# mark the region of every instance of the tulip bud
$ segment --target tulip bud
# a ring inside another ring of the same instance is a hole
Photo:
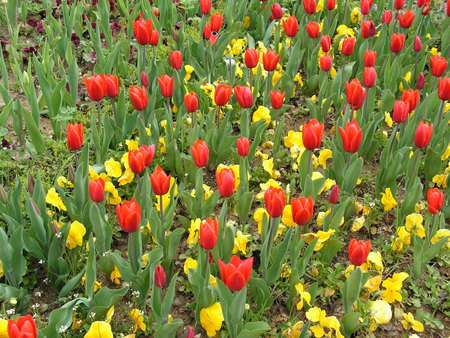
[[[264,201],[266,209],[269,214],[272,218],[276,218],[281,216],[283,212],[285,204],[286,204],[284,191],[280,188],[276,188],[271,185],[265,192],[264,197]]]
[[[33,193],[35,184],[35,180],[34,176],[30,173],[29,172],[27,179],[27,189],[29,193]]]
[[[179,36],[176,32],[174,28],[172,26],[171,30],[171,34],[174,41],[177,42],[179,41]]]
[[[75,183],[75,171],[71,163],[69,163],[68,166],[68,177],[69,181],[73,184]]]
[[[5,205],[8,201],[8,195],[4,187],[2,186],[4,185],[0,185],[0,201],[4,203]]]
[[[419,36],[415,36],[414,41],[414,51],[416,52],[420,52],[422,48],[422,44],[421,40]]]
[[[382,20],[381,22],[386,24],[389,25],[392,19],[392,12],[388,10],[386,11],[382,14]]]
[[[416,88],[420,90],[424,88],[425,82],[425,78],[423,72],[420,72],[418,75],[418,76],[416,84]]]
[[[445,197],[443,193],[437,188],[433,188],[428,190],[427,194],[428,210],[431,214],[436,214],[442,209],[444,202]]]
[[[203,249],[208,250],[213,250],[217,242],[219,231],[219,224],[217,219],[212,219],[208,218],[201,223],[199,231],[199,239],[200,245]]]
[[[321,70],[327,72],[331,70],[332,66],[332,59],[330,55],[329,54],[325,54],[320,57],[319,62]]]
[[[189,326],[186,333],[185,338],[195,338],[195,332],[193,328],[191,327],[193,326]]]
[[[36,212],[40,217],[41,213],[41,212],[38,206],[34,200],[34,199],[30,197],[29,200],[31,204],[34,208]]]
[[[24,72],[23,70],[22,81],[24,85],[24,87],[29,87],[30,83],[30,79],[28,74],[25,70]]]
[[[148,76],[146,72],[142,71],[140,75],[141,83],[142,86],[144,87],[148,87],[149,85],[149,81]]]
[[[337,184],[335,184],[332,188],[330,192],[329,198],[329,202],[333,204],[337,204],[339,201],[339,188]]]
[[[279,3],[274,3],[271,7],[271,13],[273,14],[270,16],[274,18],[272,19],[278,19],[282,18],[283,14],[282,8],[281,7]]]
[[[371,241],[367,241],[365,242],[361,240],[352,239],[350,242],[348,252],[348,257],[350,261],[353,265],[358,266],[362,265],[366,260],[370,252],[371,246]]]
[[[349,56],[353,54],[356,41],[357,40],[353,37],[348,37],[350,38],[346,38],[343,40],[342,49],[342,54]]]
[[[363,73],[363,83],[365,87],[370,88],[374,86],[377,76],[377,74],[374,67],[366,67]]]
[[[326,54],[331,48],[331,39],[329,35],[325,35],[321,37],[321,45],[322,49]]]
[[[250,142],[246,137],[243,136],[238,139],[237,139],[236,143],[239,156],[243,157],[247,156],[249,152]]]
[[[427,147],[431,139],[433,131],[433,124],[426,122],[420,121],[418,126],[415,132],[414,139],[414,143],[417,148],[423,148]]]
[[[155,285],[159,288],[163,287],[165,285],[166,281],[166,275],[162,266],[161,265],[157,265],[155,268],[154,275]]]

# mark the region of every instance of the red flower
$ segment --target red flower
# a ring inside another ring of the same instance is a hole
[[[319,60],[321,70],[326,72],[330,71],[330,70],[332,67],[332,59],[330,55],[329,54],[325,54],[321,56]]]
[[[415,132],[414,139],[414,143],[417,148],[422,148],[427,147],[431,139],[433,131],[433,125],[430,123],[421,121],[418,126]]]
[[[141,82],[142,86],[147,87],[149,86],[149,81],[148,76],[146,72],[142,71],[140,75]]]
[[[420,52],[422,48],[422,44],[421,40],[419,36],[415,36],[414,41],[414,51],[416,52]]]
[[[153,145],[142,145],[139,150],[140,151],[144,154],[144,163],[146,167],[147,167],[151,165],[154,157],[155,151],[155,145],[151,144]]]
[[[163,97],[172,97],[174,89],[174,78],[170,77],[166,74],[165,74],[158,78],[157,78],[160,88],[161,93]]]
[[[102,202],[104,199],[104,195],[105,183],[103,179],[101,178],[97,178],[96,180],[90,181],[89,185],[88,186],[89,193],[92,201],[97,202]]]
[[[149,44],[150,42],[151,37],[153,28],[152,20],[151,19],[145,20],[141,18],[142,19],[136,20],[138,21],[133,21],[133,28],[135,36],[137,40],[138,44],[143,45]]]
[[[408,90],[404,90],[402,96],[402,101],[403,101],[408,104],[408,113],[412,112],[416,107],[418,103],[419,98],[419,94],[418,90],[406,89]]]
[[[186,334],[185,338],[195,338],[195,332],[192,326],[189,326],[186,332]]]
[[[361,85],[358,79],[353,79],[350,83],[346,81],[346,92],[347,100],[348,104],[352,105],[354,110],[358,110],[362,105],[363,104],[366,93],[364,89]]]
[[[275,91],[275,90],[270,91],[271,107],[274,109],[279,109],[282,107],[286,93],[279,90]]]
[[[111,98],[115,97],[119,94],[119,90],[118,77],[114,75],[106,75],[104,79],[105,80],[106,90],[106,95]]]
[[[157,195],[164,195],[168,193],[170,187],[171,175],[172,174],[166,175],[166,174],[162,168],[158,166],[155,170],[153,174],[150,174],[150,178],[152,186],[153,192]]]
[[[298,22],[295,16],[289,16],[288,18],[282,21],[286,36],[291,37],[295,37],[298,31]]]
[[[337,204],[339,200],[339,188],[337,184],[334,184],[330,192],[329,199],[328,197],[329,202],[333,204]]]
[[[219,230],[219,224],[217,219],[212,219],[208,218],[200,224],[199,237],[200,245],[203,249],[208,250],[213,250],[217,242]]]
[[[313,21],[310,21],[306,26],[306,30],[309,37],[314,39],[318,37],[320,32],[320,27],[318,23]]]
[[[264,197],[264,201],[266,209],[270,216],[274,218],[280,217],[283,213],[284,208],[286,203],[284,191],[280,188],[276,188],[272,186],[268,186],[270,187],[265,191]]]
[[[214,101],[217,106],[223,106],[227,105],[230,98],[231,97],[232,87],[224,84],[219,84],[215,89]]]
[[[81,148],[83,144],[83,124],[79,123],[74,123],[76,124],[68,124],[67,129],[67,144],[68,148],[75,151]]]
[[[409,28],[411,25],[415,17],[414,12],[410,10],[406,10],[403,16],[399,12],[397,16],[400,26],[403,28]]]
[[[334,9],[336,6],[336,1],[334,0],[326,0],[326,6],[328,10],[334,10]]]
[[[446,76],[446,77],[439,79],[438,88],[438,95],[441,100],[450,100],[450,78]]]
[[[118,219],[119,224],[122,229],[127,232],[130,233],[137,231],[139,227],[141,218],[141,209],[134,197],[130,201],[126,201],[116,206],[116,211]]]
[[[258,64],[259,56],[259,52],[252,48],[247,48],[249,49],[246,49],[244,57],[245,64],[247,68],[255,68]]]
[[[369,241],[363,242],[365,241],[353,239],[350,242],[348,250],[348,257],[350,261],[353,265],[358,266],[362,265],[366,260],[370,252],[371,246],[371,242]]]
[[[253,263],[253,257],[242,260],[237,256],[233,255],[229,264],[225,264],[222,260],[218,260],[221,275],[223,283],[232,291],[238,291],[244,288],[251,276],[252,267]]]
[[[382,16],[382,20],[381,22],[386,24],[389,25],[392,20],[392,12],[389,10],[385,10],[387,11],[383,12]]]
[[[274,3],[271,7],[271,18],[274,19],[279,19],[283,17],[283,12],[281,7],[279,3]]]
[[[311,119],[308,123],[303,124],[302,131],[302,141],[305,148],[312,151],[313,150],[320,147],[322,140],[323,133],[324,129],[324,124],[320,124],[316,119]]]
[[[133,149],[128,152],[128,163],[131,170],[136,174],[140,174],[145,168],[145,157],[146,153],[137,149]]]
[[[135,110],[143,110],[147,107],[148,101],[148,94],[146,89],[144,86],[141,88],[137,86],[133,86],[129,88],[129,92],[132,103],[133,106]]]
[[[155,268],[154,273],[154,277],[155,285],[159,288],[163,287],[166,283],[166,275],[164,270],[162,266],[161,265],[157,265]]]
[[[307,14],[314,14],[316,11],[316,4],[315,0],[302,0],[304,9]]]
[[[38,334],[37,333],[37,327],[35,322],[32,316],[30,314],[20,317],[15,321],[11,319],[8,320],[7,331],[8,337],[15,338],[37,338]]]
[[[181,69],[182,65],[182,53],[179,51],[171,51],[170,53],[170,57],[171,67],[174,69]]]
[[[314,204],[311,196],[307,198],[301,197],[296,199],[292,198],[291,204],[292,208],[292,216],[295,223],[299,225],[305,225],[311,218],[313,214],[313,210]]]
[[[199,168],[201,168],[207,166],[209,159],[209,149],[205,141],[197,140],[194,144],[194,145],[190,147],[192,155],[195,165]]]
[[[190,112],[195,112],[198,108],[198,99],[194,91],[189,93],[184,95],[184,101],[186,108],[187,111]]]
[[[376,70],[372,67],[365,67],[363,74],[363,83],[365,87],[370,88],[374,86],[377,76]]]
[[[431,8],[430,0],[427,1],[426,0],[422,8],[421,13],[422,15],[426,16],[430,12]]]
[[[232,195],[234,193],[235,187],[235,177],[234,172],[232,169],[228,168],[224,168],[219,171],[218,169],[216,172],[216,181],[220,195],[224,197],[228,197]]]
[[[418,75],[416,84],[416,88],[420,90],[423,89],[423,88],[425,84],[425,78],[423,72],[420,72]]]
[[[239,156],[244,157],[248,155],[250,146],[250,142],[249,139],[243,136],[238,139],[237,138],[236,144]]]
[[[158,44],[159,40],[159,31],[155,29],[151,31],[151,33],[149,43],[150,45],[155,46]]]
[[[210,45],[213,46],[214,46],[219,36],[220,35],[216,32],[211,32],[211,36],[209,40],[210,41]]]
[[[448,63],[444,57],[441,57],[437,55],[430,57],[430,66],[432,71],[432,75],[436,77],[441,77],[444,73],[447,67]]]
[[[362,21],[361,24],[361,34],[363,38],[368,38],[376,34],[376,28],[372,20],[368,21]]]
[[[201,13],[204,15],[210,14],[209,13],[211,9],[212,1],[210,0],[200,0],[200,5]]]
[[[348,37],[350,38],[346,38],[343,40],[342,49],[342,54],[349,56],[353,54],[356,41],[356,39],[352,37]]]
[[[377,53],[376,51],[368,50],[364,52],[364,58],[363,56],[364,66],[367,67],[374,67],[374,66],[376,62]]]
[[[105,81],[105,76],[102,74],[95,74],[88,78],[84,78],[84,82],[89,96],[91,100],[96,101],[101,101],[105,96],[107,92],[107,89]]]
[[[280,58],[280,55],[278,55],[273,51],[275,50],[268,50],[263,56],[263,65],[265,70],[268,71],[273,71],[275,70],[277,65]]]
[[[368,15],[370,10],[371,4],[369,0],[361,0],[361,14],[364,15]]]
[[[323,35],[321,38],[321,46],[322,50],[326,53],[331,49],[331,39],[329,35]]]
[[[234,89],[234,93],[241,108],[251,108],[253,105],[253,96],[251,91],[249,87],[245,86],[236,86]]]
[[[401,33],[393,33],[391,39],[391,43],[390,47],[391,51],[395,53],[399,53],[402,49],[405,41],[405,36]]]
[[[207,40],[210,40],[211,34],[211,28],[210,24],[206,24],[204,27],[203,32],[203,38]]]
[[[450,17],[450,1],[447,0],[446,11],[446,15]]]
[[[355,119],[354,121],[346,123],[345,131],[342,127],[339,127],[339,131],[341,136],[343,148],[345,152],[353,153],[357,152],[359,148],[362,141],[363,135],[358,123]]]
[[[217,14],[212,14],[210,18],[211,30],[213,32],[219,32],[221,28],[223,21],[223,15],[221,14],[215,13]]]
[[[401,10],[404,6],[404,0],[394,0],[394,8],[397,10]]]
[[[397,123],[401,123],[405,122],[408,116],[409,112],[408,104],[406,102],[402,101],[395,101],[394,106],[392,117],[395,122]]]
[[[444,199],[445,198],[443,193],[437,188],[433,188],[428,190],[427,195],[428,207],[428,211],[433,214],[437,214],[442,207],[443,207]]]

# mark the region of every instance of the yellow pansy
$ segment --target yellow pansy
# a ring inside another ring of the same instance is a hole
[[[120,279],[122,277],[117,267],[117,266],[114,265],[114,268],[110,274],[110,278],[113,283],[117,285],[121,284]]]
[[[120,204],[122,200],[112,182],[106,182],[105,185],[105,191],[107,192],[106,199],[109,204],[114,205]]]
[[[253,219],[257,222],[258,226],[258,233],[261,234],[262,232],[262,224],[264,217],[265,216],[267,220],[269,219],[269,215],[265,209],[263,208],[257,208],[254,213]]]
[[[281,220],[283,224],[289,227],[294,226],[295,224],[293,220],[292,213],[292,207],[290,204],[286,204],[283,210],[282,218]]]
[[[327,168],[327,160],[331,158],[332,158],[332,151],[329,149],[324,149],[320,151],[318,159],[318,163],[325,169]]]
[[[75,330],[79,328],[83,325],[83,320],[79,318],[78,318],[76,313],[73,313],[72,320],[72,326],[71,328]],[[8,335],[4,336],[0,333],[0,338],[8,338]],[[1,328],[0,331],[1,333]]]
[[[302,80],[302,77],[300,73],[297,73],[294,78],[294,82],[297,82],[301,88],[302,86],[303,88],[304,84]]]
[[[304,146],[302,140],[302,133],[300,132],[296,132],[292,130],[290,130],[289,129],[288,134],[285,138],[284,136],[284,142],[285,146],[290,148],[295,146],[300,149],[304,149]]]
[[[410,312],[408,312],[408,314],[403,313],[402,315],[404,319],[401,322],[405,330],[409,330],[412,329],[417,332],[422,332],[424,331],[424,327],[422,323],[414,319],[414,317],[412,313]]]
[[[9,337],[8,332],[8,320],[4,319],[0,319],[0,338],[7,338]]]
[[[302,321],[298,321],[300,322],[297,322],[291,327],[287,329],[282,332],[282,335],[287,338],[299,338],[302,332],[303,326],[304,328],[304,322]]]
[[[386,112],[384,113],[385,117],[385,122],[388,127],[392,127],[393,123],[393,121],[390,113],[388,112]]]
[[[384,289],[381,293],[381,298],[389,303],[393,303],[397,301],[401,302],[403,298],[399,291],[403,288],[403,281],[409,277],[408,273],[402,272],[400,273],[394,273],[393,276],[383,281],[382,285]]]
[[[384,266],[383,264],[381,252],[377,251],[378,252],[372,252],[374,251],[370,252],[367,258],[368,268],[373,269],[371,268],[375,267],[376,270],[381,273],[384,271]]]
[[[107,173],[107,175],[115,178],[119,178],[122,174],[122,172],[121,165],[119,161],[115,161],[113,158],[110,158],[110,159],[104,162],[105,169]]]
[[[121,177],[118,180],[119,186],[122,186],[128,184],[132,182],[134,178],[134,174],[131,169],[126,169],[123,173]]]
[[[438,187],[445,188],[447,187],[447,182],[448,174],[437,174],[439,175],[435,175],[432,180]]]
[[[85,334],[84,338],[114,338],[110,324],[104,321],[96,321],[91,324],[91,325],[88,332]]]
[[[311,307],[306,313],[306,315],[307,319],[313,322],[319,322],[324,319],[325,319],[326,315],[326,311],[321,309],[318,307]]]
[[[136,150],[140,148],[139,147],[138,141],[134,140],[126,140],[125,143],[127,146],[128,151],[132,150]]]
[[[381,280],[382,276],[380,275],[374,276],[376,277],[371,278],[365,283],[364,288],[368,289],[369,292],[374,292],[378,290],[381,283]]]
[[[441,240],[443,238],[448,237],[447,239],[446,246],[449,250],[450,248],[450,230],[446,229],[441,229],[436,232],[436,234],[432,237],[431,242],[433,244],[434,244]]]
[[[95,180],[99,178],[102,178],[104,182],[109,182],[111,181],[110,177],[109,177],[104,173],[97,174],[94,169],[90,166],[89,167],[89,176],[90,180]],[[127,152],[126,154],[128,154]]]
[[[276,71],[274,73],[273,71],[272,80],[272,86],[275,86],[280,78],[281,78],[282,74],[282,72]]]
[[[269,124],[271,120],[270,109],[266,107],[262,106],[258,106],[258,109],[253,113],[252,122],[254,123],[262,119],[266,120],[265,121],[265,124]]]
[[[441,54],[437,48],[436,47],[432,47],[434,48],[431,48],[430,53],[431,54],[434,56],[438,55],[439,57]]]
[[[411,72],[409,72],[405,75],[404,80],[408,83],[410,83],[411,77]],[[404,90],[403,82],[400,82],[399,87],[399,89],[402,93]]]
[[[450,142],[447,146],[447,147],[444,153],[442,154],[441,159],[442,161],[446,161],[450,156]]]
[[[165,138],[164,137],[160,137],[158,140],[159,144],[158,142],[158,149],[160,154],[166,154],[167,152],[165,141]]]
[[[304,301],[309,305],[310,305],[311,297],[310,293],[306,291],[306,288],[300,283],[299,283],[295,285],[296,293],[297,291],[297,296],[299,296],[299,301],[297,304],[297,310],[302,310],[302,309],[304,305]]]
[[[234,240],[234,247],[232,251],[233,254],[235,254],[239,252],[239,251],[244,255],[246,255],[246,248],[248,241],[248,237],[249,239],[250,235],[244,235],[239,229]]]
[[[111,306],[108,310],[108,311],[105,318],[105,322],[110,323],[114,314],[114,308],[115,310],[114,306]]]
[[[63,176],[59,176],[57,179],[57,185],[63,188],[68,188],[72,189],[74,187],[73,183],[64,177]]]
[[[188,81],[190,79],[191,75],[194,70],[194,69],[195,68],[190,65],[185,65],[184,68],[186,72],[186,74],[184,78],[184,81]]]
[[[371,315],[377,324],[386,324],[391,320],[392,316],[392,311],[391,307],[388,302],[387,302],[383,300],[377,300],[371,303]]]
[[[54,187],[53,187],[48,190],[48,191],[45,199],[46,203],[51,205],[61,211],[61,210],[66,211],[67,209],[63,202],[59,196],[59,195]]]
[[[397,204],[397,203],[394,197],[393,196],[390,188],[386,188],[384,193],[381,193],[382,196],[381,201],[381,202],[384,206],[384,210],[387,211],[388,211],[394,208]]]
[[[201,325],[206,331],[208,336],[212,337],[216,335],[217,331],[220,331],[224,319],[220,302],[217,302],[209,307],[201,309],[200,314],[200,321]]]
[[[420,237],[425,237],[425,230],[422,224],[423,222],[423,218],[422,214],[414,213],[407,216],[406,217],[406,223],[405,227],[407,231],[416,235]]]
[[[323,10],[324,0],[319,0],[317,3],[316,9],[316,13]]]
[[[351,13],[351,22],[354,24],[360,22],[361,20],[362,15],[359,9],[354,7]]]
[[[188,257],[185,262],[184,265],[184,270],[185,274],[188,274],[190,268],[191,269],[197,269],[198,265],[198,262],[192,258],[190,257]]]
[[[351,231],[354,232],[359,231],[364,225],[365,221],[365,217],[363,216],[362,216],[355,219],[352,224]]]
[[[146,328],[146,324],[144,323],[144,319],[142,314],[138,309],[134,309],[130,312],[130,316],[131,318],[134,322],[133,329],[133,333],[136,333],[138,329],[139,329],[144,332],[145,332]]]
[[[202,219],[198,218],[194,220],[191,220],[190,228],[188,229],[189,233],[189,235],[186,241],[187,244],[197,244],[197,243],[199,239],[199,232],[201,221],[201,220]]]
[[[84,225],[77,221],[75,221],[71,223],[67,237],[66,242],[66,247],[69,249],[73,249],[77,246],[82,246],[83,235],[84,236],[86,232],[86,227],[85,229]]]
[[[274,170],[274,167],[273,158],[271,158],[267,160],[263,160],[262,163],[263,169],[271,175],[271,177],[275,179],[279,177],[280,176],[280,172],[278,170]]]

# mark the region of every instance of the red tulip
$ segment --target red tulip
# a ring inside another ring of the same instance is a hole
[[[446,15],[450,17],[450,1],[448,0],[447,0],[446,11]]]
[[[339,188],[337,184],[334,184],[330,192],[329,199],[328,199],[330,203],[335,204],[337,204],[339,201]]]
[[[374,66],[376,62],[377,53],[376,51],[368,50],[364,52],[364,58],[363,56],[364,66],[367,67],[374,67]]]
[[[200,0],[200,5],[201,13],[204,15],[206,15],[210,13],[212,2],[211,0]]]
[[[194,144],[194,145],[190,147],[192,155],[195,165],[199,168],[201,168],[207,166],[209,159],[209,149],[205,141],[197,140]]]
[[[243,136],[238,139],[237,138],[236,144],[239,156],[244,157],[248,155],[250,146],[250,142],[249,139]]]
[[[215,89],[214,101],[217,106],[223,106],[227,105],[230,98],[231,97],[232,87],[224,84],[219,84]]]
[[[414,51],[416,52],[420,52],[422,48],[422,44],[421,40],[419,36],[415,36],[414,41]]]
[[[313,150],[320,147],[322,140],[323,133],[324,129],[324,124],[320,124],[316,119],[311,119],[308,123],[303,124],[302,131],[302,141],[305,148],[312,151]]]
[[[410,10],[406,10],[403,16],[399,12],[397,16],[400,26],[403,28],[409,28],[411,25],[415,17],[414,12]]]
[[[84,82],[89,96],[91,100],[96,101],[101,101],[105,96],[107,92],[105,77],[103,74],[95,74],[88,78],[84,78]]]
[[[336,1],[334,0],[326,0],[326,6],[328,10],[334,10],[334,9],[336,6]]]
[[[218,169],[216,172],[216,181],[220,195],[224,197],[228,197],[232,195],[234,193],[235,187],[235,177],[234,172],[232,169],[228,168],[224,168],[219,171]]]
[[[353,79],[350,83],[346,81],[346,92],[347,100],[348,104],[352,105],[353,109],[358,110],[362,105],[364,101],[366,93],[364,89],[361,85],[358,79]]]
[[[155,145],[151,144],[153,145],[142,145],[139,149],[144,155],[144,165],[147,167],[151,165],[152,164],[155,153]]]
[[[345,152],[353,153],[357,152],[359,148],[362,141],[363,135],[358,123],[355,119],[354,121],[346,123],[345,131],[342,127],[339,127],[339,131],[341,136],[343,148]]]
[[[20,317],[15,320],[9,319],[7,325],[7,336],[11,338],[38,338],[37,328],[36,324],[32,316],[29,313],[28,315]]]
[[[311,196],[307,198],[303,197],[297,198],[292,198],[291,204],[292,208],[292,216],[295,223],[299,225],[305,225],[311,218],[313,214],[313,210],[314,204]]]
[[[318,37],[320,32],[320,27],[318,23],[313,21],[310,21],[306,26],[306,30],[309,37],[314,39]]]
[[[244,288],[251,276],[252,267],[253,263],[253,257],[242,260],[237,256],[233,255],[229,264],[225,264],[222,260],[218,260],[221,275],[223,283],[232,291],[239,291]]]
[[[195,112],[198,108],[198,99],[194,91],[184,95],[184,101],[186,109],[189,112]]]
[[[238,102],[242,109],[243,108],[251,108],[253,105],[253,96],[251,91],[249,87],[240,85],[242,86],[236,86],[234,89],[234,93]]]
[[[104,199],[105,183],[103,179],[101,177],[89,182],[88,188],[90,196],[92,201],[97,202],[102,202]]]
[[[376,70],[372,67],[367,67],[364,69],[363,76],[363,83],[365,87],[370,88],[374,86],[377,76]]]
[[[277,55],[274,50],[268,50],[263,56],[263,65],[265,70],[268,71],[273,71],[276,69],[278,62],[280,58],[280,55]]]
[[[217,14],[212,14],[210,18],[211,30],[213,32],[219,32],[221,28],[223,21],[223,15],[221,14],[215,13]]]
[[[389,25],[392,20],[392,12],[389,10],[385,10],[387,11],[383,12],[382,16],[382,20],[381,22],[386,24]]]
[[[320,68],[323,70],[321,71],[329,72],[332,67],[332,62],[333,62],[331,57],[329,54],[325,54],[321,56],[319,60]]]
[[[133,86],[129,88],[129,92],[132,103],[133,106],[135,110],[143,110],[147,107],[148,101],[148,94],[146,89],[144,86],[141,88],[137,86]]]
[[[368,38],[376,34],[376,28],[372,20],[368,21],[362,21],[361,24],[361,34],[363,38]]]
[[[436,214],[442,209],[443,205],[445,196],[444,195],[438,188],[433,188],[428,190],[427,195],[428,207],[428,211],[433,214]]]
[[[417,148],[422,148],[427,147],[431,139],[433,131],[433,124],[426,122],[425,124],[422,120],[418,126],[415,132],[414,139],[414,143]]]
[[[423,89],[423,88],[425,84],[425,78],[423,72],[420,72],[418,75],[416,84],[416,88],[420,90]]]
[[[77,150],[81,148],[83,144],[83,124],[79,123],[74,123],[76,124],[68,124],[67,129],[67,145],[70,150]]]
[[[316,11],[316,4],[315,0],[304,0],[302,1],[304,9],[307,14],[314,14]]]
[[[409,112],[408,104],[406,102],[402,101],[395,101],[394,106],[392,117],[393,119],[396,123],[401,123],[405,122],[408,116]]]
[[[427,1],[426,0],[422,8],[421,13],[422,15],[426,16],[430,12],[431,8],[430,0]]]
[[[291,37],[295,37],[298,31],[298,22],[295,16],[289,16],[287,19],[282,21],[286,36]]]
[[[419,98],[419,94],[418,90],[406,89],[408,90],[404,90],[402,96],[402,101],[403,101],[408,104],[408,113],[412,112],[416,107],[418,103]]]
[[[199,231],[199,237],[200,245],[203,249],[208,250],[213,250],[217,242],[219,231],[219,224],[217,219],[212,219],[208,218],[201,223]]]
[[[155,46],[158,44],[159,40],[159,31],[155,29],[151,31],[151,33],[149,43],[150,45]]]
[[[204,27],[203,34],[203,38],[207,40],[210,40],[211,34],[211,28],[210,24],[206,24]]]
[[[179,51],[171,51],[170,53],[170,57],[171,67],[178,70],[181,69],[182,65],[182,53]]]
[[[446,76],[446,77],[439,79],[438,88],[438,97],[442,100],[450,100],[450,78]]]
[[[158,166],[155,170],[153,174],[150,174],[150,176],[153,192],[157,195],[163,195],[167,194],[170,188],[171,174],[167,175],[166,174],[162,168]]]
[[[134,197],[130,201],[126,201],[116,206],[116,211],[118,219],[119,224],[122,229],[127,232],[130,233],[137,231],[139,227],[141,218],[141,209]]]
[[[192,326],[189,326],[186,333],[185,338],[195,338],[195,332]]]
[[[322,50],[326,53],[331,49],[331,39],[329,35],[323,35],[321,38],[321,46]]]
[[[148,87],[149,85],[149,80],[146,72],[142,71],[140,75],[141,83],[142,86],[144,87]]]
[[[445,73],[448,63],[444,57],[441,57],[437,55],[430,57],[430,66],[432,71],[432,75],[436,77],[440,77]]]
[[[256,67],[258,64],[259,56],[259,52],[252,48],[248,48],[245,52],[244,59],[246,67],[251,69]]]
[[[274,109],[279,109],[282,107],[286,93],[279,90],[275,91],[275,90],[270,91],[271,107]]]
[[[397,53],[398,53],[402,50],[405,40],[405,36],[401,33],[393,33],[391,39],[391,43],[390,47],[392,52]]]
[[[119,94],[119,90],[118,77],[114,75],[106,75],[105,78],[106,91],[106,95],[111,98],[115,97]]]
[[[369,0],[361,0],[361,14],[364,15],[368,15],[370,10],[371,4]]]
[[[271,18],[274,19],[281,19],[283,16],[283,12],[281,7],[279,3],[274,3],[271,7]]]
[[[348,250],[348,257],[350,261],[353,265],[358,266],[362,265],[366,260],[370,252],[371,246],[371,241],[367,241],[365,242],[361,240],[352,239],[350,242]]]
[[[209,40],[211,46],[214,46],[219,36],[220,35],[216,32],[211,32],[211,36]]]
[[[145,168],[145,156],[146,154],[144,152],[137,149],[133,149],[128,152],[128,163],[130,168],[133,173],[138,174],[142,173],[142,172]]]
[[[154,273],[154,277],[155,285],[159,288],[163,287],[166,283],[166,275],[164,270],[162,266],[161,265],[157,265],[155,268]]]
[[[280,188],[276,188],[272,186],[268,186],[270,187],[265,191],[264,197],[264,201],[266,209],[270,216],[274,218],[280,217],[283,213],[284,208],[286,203],[284,191]]]
[[[404,0],[394,0],[394,8],[397,10],[401,10],[404,6]]]
[[[151,19],[145,20],[141,18],[142,19],[136,20],[138,21],[133,21],[133,28],[135,36],[139,45],[145,45],[150,43],[153,27],[152,21]]]
[[[343,40],[342,49],[342,54],[349,56],[353,54],[356,41],[356,39],[352,37],[348,37],[350,38],[346,38]]]
[[[163,97],[172,97],[174,89],[174,78],[170,77],[166,74],[165,74],[158,78],[157,78],[160,88],[161,93]]]

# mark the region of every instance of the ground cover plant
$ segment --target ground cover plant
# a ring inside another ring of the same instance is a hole
[[[450,117],[450,1],[408,0],[316,1],[198,0],[9,0],[0,2],[0,141],[0,263],[1,337],[363,337],[447,337],[450,329],[449,230]]]

